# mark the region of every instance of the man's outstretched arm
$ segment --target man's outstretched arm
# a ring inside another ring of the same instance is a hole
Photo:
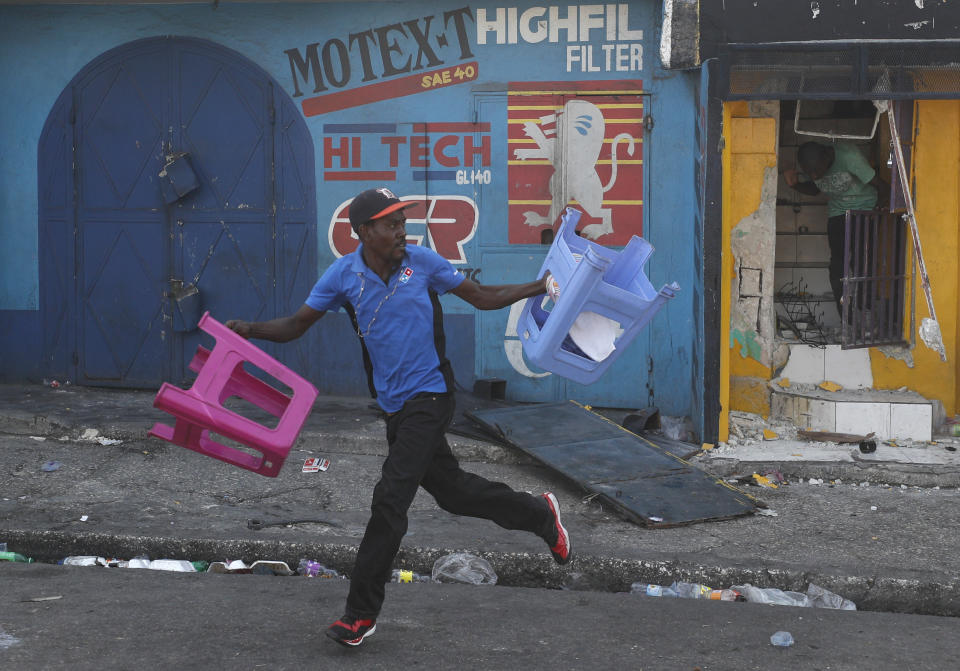
[[[543,279],[521,284],[495,285],[482,285],[466,278],[459,286],[449,292],[481,310],[493,310],[503,308],[520,300],[545,293],[545,287]]]
[[[264,322],[248,322],[240,320],[230,320],[225,322],[225,326],[247,339],[251,338],[267,340],[277,342],[287,342],[299,338],[317,321],[324,315],[326,311],[317,311],[304,304],[292,315],[278,318]]]

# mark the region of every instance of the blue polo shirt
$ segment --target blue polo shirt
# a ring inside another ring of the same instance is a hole
[[[317,311],[334,311],[349,304],[353,306],[357,323],[371,360],[378,403],[387,412],[397,412],[405,401],[422,392],[447,392],[448,388],[441,370],[434,324],[436,306],[429,293],[444,294],[460,285],[465,278],[451,263],[428,248],[408,244],[405,256],[398,269],[386,283],[362,261],[362,244],[357,250],[336,260],[323,274],[314,286],[305,304]]]

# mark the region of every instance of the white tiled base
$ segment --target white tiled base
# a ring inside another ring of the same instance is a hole
[[[872,372],[868,348],[844,350],[838,345],[828,345],[824,349],[807,345],[790,345],[789,360],[780,375],[789,379],[793,383],[819,384],[825,380],[835,382],[847,389],[865,389],[873,386]]]
[[[909,403],[838,401],[809,398],[801,395],[780,393],[774,391],[771,396],[771,415],[790,419],[798,428],[820,431],[866,435],[872,432],[880,439],[896,439],[922,441],[930,441],[932,434],[933,412],[931,403]]]

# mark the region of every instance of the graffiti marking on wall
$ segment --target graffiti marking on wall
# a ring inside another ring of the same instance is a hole
[[[531,378],[540,378],[548,376],[551,372],[535,372],[528,367],[523,356],[522,342],[519,338],[518,327],[519,319],[526,301],[519,301],[511,306],[505,333],[504,346],[506,356],[512,368],[523,376]]]
[[[468,260],[464,247],[475,235],[479,218],[476,203],[469,197],[458,195],[412,195],[401,197],[401,201],[415,201],[421,203],[419,207],[407,209],[407,244],[426,245],[454,264],[466,264]],[[357,249],[359,241],[349,224],[349,209],[350,199],[340,204],[333,213],[328,228],[328,241],[332,252],[338,258]]]
[[[632,235],[642,234],[642,166],[643,108],[641,82],[553,82],[511,83],[508,110],[508,141],[513,148],[509,168],[509,242],[514,243],[540,243],[540,232],[553,225],[568,204],[577,204],[586,214],[581,235],[613,245],[624,245]]]
[[[643,67],[643,30],[630,30],[629,25],[629,4],[616,4],[572,5],[562,8],[558,6],[526,8],[522,13],[515,7],[500,7],[490,12],[484,8],[478,8],[476,21],[478,45],[486,45],[491,34],[496,44],[516,44],[520,41],[532,44],[544,42],[557,43],[561,41],[561,32],[566,42],[566,72],[613,72],[641,71]],[[599,45],[591,44],[595,34],[606,41]],[[570,44],[579,42],[587,44]]]

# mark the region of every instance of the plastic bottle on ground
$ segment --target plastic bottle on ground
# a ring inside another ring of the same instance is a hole
[[[712,590],[709,595],[709,599],[713,600],[732,601],[746,601],[746,598],[738,591],[731,589],[723,589],[719,590]]]
[[[34,560],[16,552],[4,551],[0,553],[0,561],[5,561],[27,563],[32,563]]]
[[[680,598],[686,598],[697,599],[708,598],[713,590],[706,586],[698,583],[680,582],[674,582],[672,587]]]
[[[62,565],[79,566],[106,566],[107,562],[105,558],[96,556],[68,556],[60,562]]]
[[[771,644],[778,647],[788,647],[794,645],[794,640],[791,634],[785,631],[779,631],[770,636],[770,640]]]

